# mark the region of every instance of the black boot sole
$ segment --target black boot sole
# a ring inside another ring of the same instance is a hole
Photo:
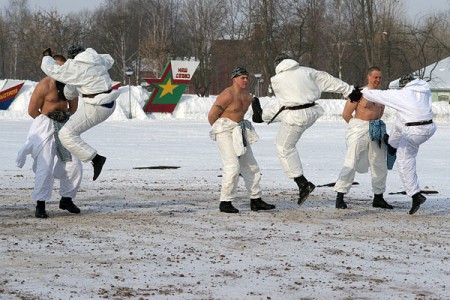
[[[239,213],[239,210],[237,209],[233,210],[229,210],[221,209],[220,212],[227,213]]]
[[[35,217],[38,218],[47,218],[49,217],[47,213],[45,212],[35,212]]]
[[[273,205],[270,205],[266,206],[258,206],[254,207],[256,206],[251,207],[251,211],[257,211],[264,210],[262,211],[267,210],[271,210],[275,209],[275,206]]]
[[[393,206],[391,205],[384,205],[372,204],[372,207],[376,208],[389,209],[393,209]]]
[[[77,214],[81,212],[79,208],[74,205],[73,207],[69,206],[61,205],[58,207],[63,210],[66,210],[71,213]]]
[[[228,205],[226,204],[221,202],[219,206],[219,208],[220,212],[227,213],[239,213],[239,210],[234,207],[231,203]]]
[[[343,202],[336,202],[335,207],[338,209],[347,209],[347,207],[346,203],[342,201]]]
[[[420,205],[415,205],[414,207],[413,205],[409,212],[410,215],[412,215],[418,211],[420,207]]]

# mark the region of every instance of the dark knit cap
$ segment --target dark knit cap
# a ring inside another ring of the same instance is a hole
[[[247,70],[243,67],[237,67],[232,71],[231,76],[231,78],[234,78],[242,75],[246,75],[248,76],[249,74]]]

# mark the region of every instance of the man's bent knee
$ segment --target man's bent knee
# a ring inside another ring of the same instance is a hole
[[[69,130],[64,127],[62,128],[61,129],[58,134],[59,138],[61,141],[65,140],[70,139],[71,136],[73,136],[70,132]]]
[[[281,157],[285,158],[290,156],[291,154],[296,152],[296,148],[295,147],[287,148],[277,145],[276,146],[276,150],[279,157]]]

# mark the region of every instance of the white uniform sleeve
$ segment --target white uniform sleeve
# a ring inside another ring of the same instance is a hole
[[[99,54],[103,62],[103,64],[108,70],[112,67],[114,63],[114,59],[108,54]]]
[[[362,91],[364,98],[370,101],[388,106],[396,110],[403,111],[402,99],[404,99],[403,92],[400,90],[377,90],[365,88]]]
[[[74,98],[78,97],[79,94],[75,86],[71,85],[65,85],[64,89],[64,93],[65,97],[69,100],[73,100]]]
[[[77,68],[73,66],[73,59],[68,59],[64,64],[60,66],[56,62],[52,57],[48,56],[44,56],[42,60],[41,67],[42,71],[48,76],[54,79],[63,83],[68,84],[76,85],[78,82],[78,76],[80,72]]]
[[[324,92],[328,92],[339,93],[346,97],[352,92],[353,88],[354,87],[346,83],[339,79],[332,76],[326,72],[322,71],[318,71],[316,70],[313,75],[316,82],[320,89]]]

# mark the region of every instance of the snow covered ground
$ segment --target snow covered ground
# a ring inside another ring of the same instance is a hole
[[[335,193],[331,187],[318,187],[301,207],[297,206],[295,184],[282,173],[273,147],[279,124],[255,124],[261,139],[252,147],[262,172],[263,199],[278,206],[274,212],[251,212],[243,184],[239,186],[239,198],[234,204],[242,212],[237,215],[222,214],[218,210],[221,164],[217,146],[208,136],[207,112],[214,99],[185,95],[173,115],[165,114],[146,115],[141,108],[147,93],[138,87],[132,87],[132,120],[127,119],[130,109],[127,87],[121,88],[120,106],[111,118],[82,136],[108,159],[98,181],[92,182],[92,166],[84,164],[84,180],[75,202],[83,212],[77,216],[58,209],[57,183],[47,209],[50,219],[34,218],[34,204],[31,200],[34,179],[30,158],[22,170],[14,165],[16,153],[25,140],[31,121],[25,112],[34,83],[27,82],[28,91],[18,97],[8,111],[0,111],[0,173],[2,179],[0,183],[0,299],[351,299],[445,299],[450,297],[450,219],[448,171],[450,140],[449,103],[434,103],[438,131],[418,152],[418,172],[422,188],[440,192],[431,195],[414,216],[408,215],[411,199],[397,193],[403,190],[396,168],[388,173],[386,200],[395,206],[393,211],[371,208],[372,195],[369,174],[357,174],[355,185],[347,196],[348,210],[334,209]],[[340,100],[320,100],[327,113],[302,138],[298,144],[307,178],[319,186],[336,180],[344,159],[346,123],[339,118],[344,102]],[[387,109],[386,118],[389,127],[393,113]],[[179,167],[163,169],[151,169],[159,166]],[[262,99],[263,105],[270,99]]]

